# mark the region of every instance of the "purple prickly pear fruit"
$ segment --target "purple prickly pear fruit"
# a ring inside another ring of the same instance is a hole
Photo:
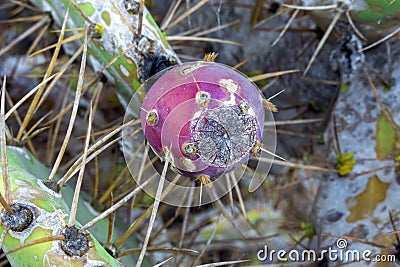
[[[199,61],[186,63],[169,69],[151,86],[142,104],[141,123],[147,140],[157,155],[169,161],[173,169],[185,176],[203,180],[214,179],[230,171],[247,162],[251,155],[258,155],[261,148],[264,120],[263,97],[256,86],[243,75],[230,67],[214,62]]]

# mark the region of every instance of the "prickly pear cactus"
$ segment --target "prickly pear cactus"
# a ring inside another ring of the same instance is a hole
[[[69,209],[62,195],[47,188],[42,179],[46,179],[49,171],[42,165],[25,149],[10,146],[7,150],[9,169],[9,176],[11,188],[11,196],[14,201],[11,206],[15,214],[10,214],[6,210],[2,211],[0,231],[4,233],[8,227],[8,232],[4,239],[2,248],[12,266],[95,266],[122,266],[120,262],[112,257],[91,234],[85,231],[80,234],[75,226],[67,227],[65,222],[68,218]],[[4,184],[1,183],[0,190],[1,194],[5,195]],[[21,247],[16,251],[12,250]]]
[[[210,62],[189,62],[167,71],[151,86],[142,105],[141,120],[145,136],[156,153],[161,157],[166,157],[166,150],[170,152],[170,160],[179,173],[192,178],[206,177],[208,179],[214,179],[238,167],[248,161],[251,155],[258,155],[261,147],[264,121],[263,97],[256,86],[245,77],[231,68],[218,63]]]
[[[33,0],[32,3],[36,5],[42,10],[50,13],[53,20],[60,28],[65,18],[67,22],[67,28],[74,29],[89,26],[92,30],[92,40],[88,48],[88,59],[95,71],[103,73],[106,77],[108,82],[112,83],[119,94],[121,102],[126,105],[135,90],[149,77],[157,72],[162,67],[177,63],[178,59],[166,40],[163,34],[147,9],[144,7],[141,27],[139,33],[139,1],[135,0],[115,1],[95,1],[77,0],[75,5],[68,0],[49,1],[45,0]],[[63,46],[71,56],[82,43],[83,38]],[[80,32],[72,31],[73,35]],[[65,16],[69,10],[68,17]]]
[[[193,190],[195,196],[199,198],[200,205],[214,201],[228,193],[242,177],[250,181],[249,190],[254,191],[263,183],[271,166],[276,143],[275,128],[272,112],[268,107],[267,101],[257,87],[244,75],[226,65],[207,61],[195,61],[175,66],[157,74],[143,85],[143,91],[148,92],[141,104],[140,96],[134,95],[128,106],[124,121],[128,122],[140,118],[142,125],[123,128],[123,145],[125,158],[131,173],[139,173],[140,161],[135,160],[132,151],[137,151],[140,139],[146,139],[156,155],[163,161],[169,162],[172,171],[171,176],[183,176],[182,183],[172,183],[167,179],[166,184],[172,188],[162,201],[175,206],[190,205],[181,202],[188,191]],[[158,183],[150,183],[143,187],[146,192],[153,196]],[[255,159],[254,172],[248,172],[243,166]],[[214,195],[201,190],[201,185],[207,185],[216,190]],[[149,167],[143,177],[153,177],[158,171]],[[200,182],[200,187],[196,186],[192,187],[189,182]],[[141,138],[131,134],[144,131]],[[238,178],[233,182],[229,181],[230,174]],[[137,183],[141,184],[148,179],[137,179]],[[153,164],[149,158],[147,164]],[[261,161],[260,158],[269,160]]]

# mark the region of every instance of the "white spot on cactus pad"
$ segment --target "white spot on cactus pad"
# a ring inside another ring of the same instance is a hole
[[[53,196],[54,197],[58,198],[62,198],[62,197],[61,193],[58,193],[54,191],[49,188],[44,184],[43,183],[42,181],[38,181],[37,183],[38,185],[42,190],[48,194]]]
[[[29,153],[26,153],[28,152],[24,149],[20,147],[13,146],[10,146],[6,148],[8,149],[17,151],[20,155],[24,156],[27,160],[31,160],[32,159]]]
[[[236,105],[236,94],[232,93],[231,92],[229,100],[227,100],[223,102],[225,104],[223,105],[230,106]]]
[[[120,65],[120,69],[123,74],[128,77],[130,74],[128,70],[122,65]]]
[[[37,206],[30,202],[18,200],[18,203],[22,204],[30,208],[34,213],[34,219],[33,223],[29,225],[26,229],[20,232],[10,231],[9,234],[13,237],[19,240],[21,245],[25,243],[25,240],[31,236],[35,229],[40,228],[52,230],[53,235],[62,227],[62,223],[59,218],[55,212],[49,212]],[[67,215],[60,209],[59,216],[64,217]]]
[[[236,93],[239,89],[239,85],[236,83],[231,79],[220,79],[219,82],[220,86],[227,89],[229,92]]]

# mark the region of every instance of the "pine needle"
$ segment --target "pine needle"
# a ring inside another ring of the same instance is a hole
[[[169,27],[170,23],[176,12],[182,1],[183,0],[177,0],[174,5],[171,5],[169,9],[166,14],[166,15],[161,24],[160,28],[161,30],[165,30]]]
[[[0,56],[4,55],[6,53],[16,45],[20,42],[26,38],[31,34],[42,27],[49,22],[49,18],[46,16],[36,23],[31,27],[25,31],[17,37],[9,44],[0,50]]]
[[[68,226],[71,227],[75,224],[75,220],[78,206],[79,197],[85,169],[86,165],[87,164],[81,164],[79,173],[75,188],[69,219]],[[86,138],[84,147],[84,151],[82,157],[82,162],[85,162],[87,157],[89,144],[91,139],[90,136],[92,129],[92,123],[94,118],[94,114],[92,106],[92,102],[90,105],[90,110],[88,124]]]
[[[388,40],[397,34],[400,33],[400,27],[390,33],[384,37],[377,41],[357,51],[359,53],[370,49]]]
[[[367,39],[358,29],[354,23],[351,17],[350,12],[349,10],[345,12],[346,17],[350,25],[358,37],[360,37],[362,40],[367,41]]]
[[[86,224],[80,229],[80,233],[86,230],[95,224],[109,215],[114,212],[129,201],[134,195],[138,193],[151,181],[153,177],[150,177],[149,179],[145,181],[142,185],[138,187],[123,198],[114,205],[96,217],[94,218]]]
[[[142,249],[139,256],[138,260],[135,266],[140,267],[143,261],[146,251],[150,237],[154,223],[156,219],[156,216],[159,205],[161,201],[161,195],[163,190],[164,184],[165,179],[169,164],[169,163],[170,162],[166,161],[161,175],[155,197],[155,200],[153,204],[153,207],[145,239],[142,245]]]
[[[340,12],[336,12],[336,13],[328,27],[325,32],[325,33],[318,44],[303,74],[304,77],[308,72],[311,66],[315,60],[320,51],[324,45],[328,38],[332,32],[337,22],[341,16],[341,14]]]
[[[119,9],[115,4],[113,1],[110,1],[114,9],[118,14],[124,23],[128,28],[130,32],[134,35],[138,35],[137,34],[135,30],[132,25],[128,22],[124,15],[123,15]]]
[[[69,37],[62,40],[61,43],[58,42],[52,45],[50,45],[37,51],[33,52],[30,56],[31,57],[35,56],[49,50],[54,48],[60,45],[60,44],[63,45],[80,39],[84,37],[85,37],[85,32],[81,32]],[[64,31],[65,33],[65,30]]]
[[[266,126],[276,126],[291,125],[298,124],[313,123],[320,122],[324,120],[324,118],[317,118],[313,119],[305,119],[293,120],[281,121],[267,122],[263,124]]]
[[[202,249],[200,253],[194,261],[192,265],[193,266],[194,266],[199,262],[201,258],[204,254],[211,243],[215,235],[218,228],[219,223],[222,217],[222,214],[220,214],[220,216],[215,220],[213,230],[205,245]]]
[[[39,88],[55,77],[58,74],[55,74],[45,79],[35,87],[28,92],[28,93],[24,95],[24,97],[19,100],[16,104],[11,107],[9,111],[5,114],[5,120],[7,120],[11,115],[13,113],[29,98],[36,92],[40,89]]]
[[[242,194],[240,190],[239,183],[234,172],[231,172],[230,175],[230,179],[231,177],[233,184],[234,182],[234,187],[239,201],[240,207],[241,210],[244,218],[247,218],[247,214],[244,201],[242,195]]]
[[[22,136],[30,120],[34,113],[36,106],[39,101],[43,91],[46,84],[43,84],[38,90],[33,100],[32,101],[30,106],[25,117],[17,135],[17,139],[21,139]],[[68,16],[69,12],[69,8],[68,7],[66,14],[62,27],[62,31],[61,32],[58,40],[58,44],[55,50],[51,60],[48,68],[42,80],[46,80],[51,74],[53,70],[60,51],[61,49],[61,42],[64,37],[64,31],[66,27],[66,23]]]
[[[300,10],[298,9],[296,9],[293,13],[289,20],[286,24],[284,28],[280,33],[277,38],[271,45],[271,47],[274,47],[280,40],[289,28],[291,24],[294,20],[298,14]]]
[[[42,15],[33,15],[35,16],[23,17],[19,17],[11,19],[1,20],[0,21],[0,25],[3,24],[10,24],[22,22],[31,22],[38,21],[44,18],[44,16]]]
[[[44,26],[36,36],[34,41],[32,43],[29,48],[25,54],[27,56],[29,56],[32,52],[37,46],[39,44],[40,40],[43,40],[45,33],[48,31],[49,25],[50,27],[49,23]]]
[[[259,161],[264,162],[272,163],[276,165],[284,166],[293,168],[297,168],[307,170],[312,170],[316,171],[329,172],[335,173],[339,172],[335,169],[329,169],[317,166],[310,165],[306,165],[288,162],[274,159],[264,158],[259,158]]]
[[[300,6],[294,5],[282,4],[282,6],[284,6],[288,8],[300,10],[314,11],[315,10],[324,10],[335,9],[339,6],[336,4],[329,5],[313,6]]]
[[[171,42],[172,41],[192,41],[211,42],[220,43],[236,45],[237,46],[241,46],[243,45],[237,42],[221,39],[208,37],[204,37],[188,36],[168,36],[167,39],[167,41]]]
[[[87,159],[89,160],[98,155],[99,155],[102,150],[97,149],[110,139],[116,134],[120,132],[124,127],[134,125],[138,123],[140,123],[140,121],[132,121],[134,122],[129,122],[123,125],[118,127],[112,131],[107,134],[90,147],[87,154],[91,156]],[[81,155],[74,163],[64,175],[58,182],[59,186],[62,187],[77,171],[79,165],[82,164],[82,157]],[[108,147],[112,144],[118,141],[121,137],[113,141],[103,147]],[[93,155],[91,154],[94,153]]]
[[[201,1],[188,10],[178,17],[168,25],[164,27],[168,27],[170,28],[174,26],[184,19],[197,10],[202,6],[208,2],[210,0],[201,0]]]
[[[10,229],[9,225],[5,225],[4,228],[4,229],[0,237],[0,246],[2,249],[4,241]]]
[[[81,96],[83,85],[84,74],[86,65],[87,48],[89,40],[88,36],[86,35],[84,43],[84,47],[83,51],[81,64],[79,76],[76,93],[75,94],[75,98],[70,120],[62,146],[49,176],[48,181],[53,181],[65,152],[68,143],[73,129],[75,120],[77,113]]]
[[[1,93],[0,117],[0,145],[1,149],[2,177],[4,188],[5,196],[5,200],[0,193],[0,201],[3,206],[10,214],[14,214],[13,210],[8,206],[12,204],[11,187],[9,174],[9,170],[7,154],[6,133],[6,127],[4,115],[5,111],[5,106],[6,84],[6,75],[4,75],[2,88]]]
[[[280,76],[287,74],[299,72],[301,70],[284,70],[286,71],[281,71],[270,73],[261,74],[256,76],[250,77],[248,78],[253,82],[258,81],[266,79],[275,77]]]

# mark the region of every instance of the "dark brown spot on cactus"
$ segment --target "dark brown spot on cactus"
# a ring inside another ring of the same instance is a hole
[[[3,225],[7,226],[13,231],[17,232],[21,232],[30,226],[33,221],[34,216],[32,210],[30,210],[34,208],[29,207],[25,204],[21,203],[15,203],[11,205],[10,206],[10,207],[14,213],[15,214],[10,214],[8,211],[4,210],[1,215],[1,220]]]
[[[68,225],[63,231],[62,235],[63,235],[65,239],[61,241],[61,247],[62,249],[67,255],[72,256],[82,256],[90,249],[89,244],[90,238],[88,234],[79,232],[79,229],[75,226],[68,227]]]

